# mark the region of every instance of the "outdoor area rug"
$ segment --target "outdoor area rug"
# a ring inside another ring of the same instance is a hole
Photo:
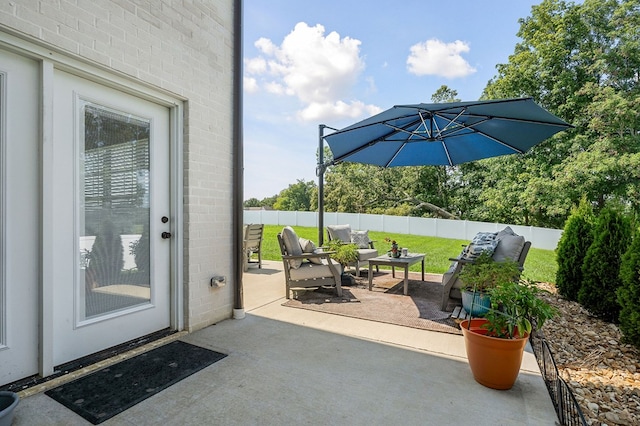
[[[372,292],[368,290],[368,279],[365,270],[362,278],[357,278],[355,285],[347,287],[343,285],[343,297],[338,297],[334,289],[320,289],[313,291],[299,291],[297,299],[291,299],[285,302],[283,306],[299,308],[416,328],[455,334],[461,334],[458,326],[454,320],[450,318],[451,312],[440,311],[442,288],[440,283],[441,275],[425,274],[425,282],[421,281],[419,274],[410,273],[408,296],[403,296],[404,281],[401,273],[397,273],[394,279],[389,271],[375,273]]]
[[[71,382],[45,392],[50,397],[78,414],[93,424],[99,424],[204,368],[222,359],[227,355],[180,341],[175,341],[165,345],[103,369]]]

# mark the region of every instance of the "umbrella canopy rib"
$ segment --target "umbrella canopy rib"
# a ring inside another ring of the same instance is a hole
[[[406,142],[401,145],[387,162],[384,166],[385,168],[389,167],[389,163],[390,165],[398,155],[404,146],[405,146]]]
[[[525,151],[513,145],[501,140],[497,139],[497,138],[480,131],[475,132],[499,144],[512,150],[516,153],[521,154]],[[457,137],[464,137],[464,135],[454,135],[447,138],[452,139],[453,139]]]

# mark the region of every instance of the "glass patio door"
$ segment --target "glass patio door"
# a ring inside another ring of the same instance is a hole
[[[55,74],[54,141],[54,233],[56,264],[54,316],[54,363],[59,364],[170,326],[170,243],[171,231],[169,181],[169,110],[165,107],[58,70]]]

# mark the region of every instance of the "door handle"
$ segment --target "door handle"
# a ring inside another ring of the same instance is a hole
[[[161,236],[163,239],[167,239],[171,238],[172,234],[169,232],[162,232]]]

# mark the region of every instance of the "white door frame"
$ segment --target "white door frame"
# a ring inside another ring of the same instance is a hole
[[[38,369],[38,331],[39,245],[39,171],[37,160],[39,153],[39,129],[33,125],[39,115],[39,70],[37,62],[11,51],[0,49],[0,264],[0,385],[37,373]]]
[[[40,328],[39,343],[39,375],[46,376],[54,373],[53,356],[53,294],[55,287],[53,280],[53,266],[52,255],[54,246],[52,237],[53,221],[52,223],[53,210],[52,183],[55,178],[50,160],[54,154],[52,145],[53,139],[53,81],[54,69],[60,69],[167,107],[170,111],[170,205],[174,237],[170,238],[171,250],[171,280],[170,323],[173,330],[181,331],[184,327],[183,288],[183,266],[184,262],[183,243],[183,116],[186,99],[151,85],[142,83],[124,74],[115,72],[104,66],[67,55],[60,51],[44,44],[28,41],[0,31],[0,45],[7,49],[40,61],[41,67],[41,113],[39,120],[41,130],[40,169],[41,173],[40,188],[41,210],[40,223],[41,242],[40,255],[40,288],[39,321]]]

